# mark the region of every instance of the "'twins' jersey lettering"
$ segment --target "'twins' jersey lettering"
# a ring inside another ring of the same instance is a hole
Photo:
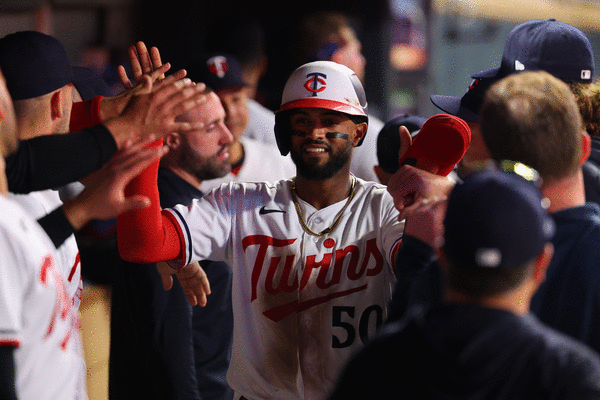
[[[265,266],[267,270],[264,286],[265,292],[270,295],[276,295],[282,291],[289,293],[296,291],[301,292],[306,286],[314,270],[319,270],[315,283],[318,288],[324,290],[324,295],[302,302],[295,301],[264,311],[266,317],[276,322],[288,316],[293,313],[303,311],[331,300],[349,295],[367,289],[367,284],[358,285],[342,291],[328,290],[342,283],[342,279],[357,281],[364,276],[375,276],[382,272],[384,262],[384,258],[377,246],[374,238],[367,241],[365,255],[361,258],[361,250],[353,244],[326,254],[318,261],[316,255],[307,255],[303,263],[304,267],[303,271],[292,271],[296,261],[296,254],[292,253],[286,256],[282,264],[282,256],[274,256],[266,260],[269,248],[283,248],[294,243],[297,239],[278,239],[264,235],[251,235],[246,237],[241,241],[245,252],[249,246],[259,246],[252,272],[252,287],[251,302],[255,301],[257,297],[259,280]],[[334,239],[327,239],[324,243],[325,248],[332,248],[336,245]],[[348,258],[347,269],[343,271],[344,261]],[[371,260],[375,261],[369,269]]]

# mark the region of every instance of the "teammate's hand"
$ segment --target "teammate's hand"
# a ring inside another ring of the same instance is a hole
[[[144,139],[151,135],[161,138],[172,132],[178,132],[183,133],[202,128],[202,123],[176,122],[176,117],[196,106],[206,100],[206,95],[202,93],[205,88],[205,84],[194,84],[188,78],[178,79],[172,75],[163,80],[158,90],[152,90],[153,84],[148,76],[143,75],[143,87],[140,91],[140,95],[133,96],[120,116],[109,120],[104,123],[114,137],[118,147],[122,148],[123,143],[129,141],[136,142]]]
[[[118,152],[100,169],[89,176],[85,180],[85,188],[76,198],[65,201],[63,205],[63,210],[71,225],[77,230],[93,219],[104,220],[113,218],[124,212],[134,209],[150,206],[150,200],[144,196],[137,196],[125,197],[124,190],[128,183],[153,161],[165,154],[168,149],[164,147],[146,147],[155,139],[150,137],[147,141],[138,143]]]
[[[152,47],[149,53],[144,42],[140,41],[134,45],[130,46],[128,50],[134,80],[137,82],[141,79],[142,75],[150,75],[154,78],[153,81],[160,81],[165,79],[165,71],[163,67],[159,50],[155,47]],[[118,69],[119,77],[125,89],[130,89],[134,86],[129,79],[125,68],[123,65],[119,65]]]
[[[189,302],[192,306],[199,305],[203,308],[207,302],[207,296],[211,293],[209,281],[204,271],[197,262],[188,265],[178,270],[173,269],[165,262],[158,262],[157,269],[160,275],[165,290],[171,290],[173,283],[172,275],[175,274],[179,281]]]
[[[447,200],[444,196],[443,198],[421,199],[416,202],[404,210],[405,220],[404,235],[412,236],[426,243],[436,251],[440,249],[443,245],[443,240],[444,230],[443,223],[446,210]]]
[[[118,71],[121,82],[125,90],[120,94],[116,96],[103,98],[100,104],[100,117],[102,121],[119,116],[128,104],[133,96],[147,94],[152,90],[159,90],[161,85],[181,79],[185,77],[187,73],[184,69],[175,72],[170,76],[171,80],[165,83],[165,73],[170,70],[171,66],[169,63],[162,64],[160,53],[156,47],[151,48],[150,53],[143,42],[139,42],[129,48],[129,53],[135,85],[130,81],[124,66],[119,65]],[[152,85],[148,86],[144,80],[148,77]]]
[[[405,210],[412,205],[423,199],[443,198],[449,195],[455,183],[452,179],[430,173],[408,165],[404,165],[392,176],[388,183],[387,188],[388,192],[392,195],[396,209],[400,212],[399,219],[401,220],[405,218]]]

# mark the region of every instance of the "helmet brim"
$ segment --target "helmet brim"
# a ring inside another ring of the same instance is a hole
[[[277,112],[301,108],[319,108],[331,110],[351,115],[365,116],[366,118],[367,115],[360,106],[354,106],[349,104],[325,99],[313,98],[308,98],[304,99],[299,99],[283,104]]]

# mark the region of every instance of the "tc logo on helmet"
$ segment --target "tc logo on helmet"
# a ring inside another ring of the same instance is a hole
[[[209,70],[212,74],[216,75],[220,78],[224,77],[229,68],[229,65],[226,58],[222,56],[216,56],[207,60],[207,65]]]
[[[314,72],[316,73],[311,73],[307,74],[307,78],[309,78],[304,85],[305,88],[313,94],[313,96],[317,96],[318,93],[326,89],[326,83],[325,79],[327,79],[327,75],[322,73]]]

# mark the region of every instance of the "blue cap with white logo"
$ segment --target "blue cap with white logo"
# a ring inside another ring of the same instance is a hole
[[[469,174],[462,184],[457,184],[449,196],[445,221],[445,238],[444,251],[450,259],[464,267],[499,268],[510,268],[521,267],[535,258],[554,235],[555,225],[547,213],[540,191],[533,183],[516,174],[503,172],[497,169],[489,169]]]
[[[516,26],[509,34],[505,43],[501,64],[499,68],[493,68],[473,74],[472,78],[502,78],[513,73],[541,70],[545,71],[566,82],[572,82],[591,83],[594,78],[595,68],[593,50],[589,39],[578,29],[570,25],[551,19],[549,20],[532,20]]]

